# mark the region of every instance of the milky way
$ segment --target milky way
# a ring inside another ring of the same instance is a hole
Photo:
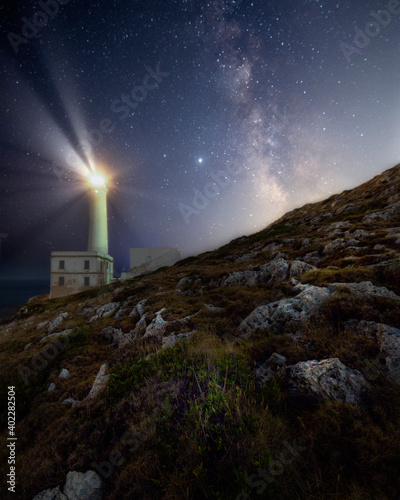
[[[394,0],[379,2],[357,1],[169,0],[79,2],[75,0],[19,1],[18,6],[2,7],[0,135],[0,234],[9,236],[1,239],[0,275],[48,276],[51,250],[86,250],[87,233],[87,200],[84,173],[98,166],[110,175],[109,206],[110,253],[115,259],[116,274],[129,268],[129,247],[179,247],[184,256],[215,248],[235,237],[260,230],[288,210],[358,185],[399,162],[400,138],[400,1]]]

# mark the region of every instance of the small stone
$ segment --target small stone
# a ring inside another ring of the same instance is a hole
[[[106,373],[108,366],[107,364],[103,364],[100,368],[100,369],[97,375],[90,391],[88,395],[85,399],[88,400],[92,399],[98,395],[106,386],[110,375],[106,375]]]
[[[103,482],[100,476],[93,470],[90,470],[84,473],[72,471],[67,474],[66,481],[63,491],[69,500],[102,500],[104,496]]]
[[[69,375],[69,370],[65,368],[63,368],[60,373],[59,376],[59,378],[67,378]]]

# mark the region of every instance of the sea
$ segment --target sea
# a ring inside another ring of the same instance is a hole
[[[50,283],[49,279],[16,279],[12,280],[4,279],[0,281],[0,322],[3,322],[8,319],[18,310],[20,306],[27,302],[29,298],[39,295],[49,294]]]

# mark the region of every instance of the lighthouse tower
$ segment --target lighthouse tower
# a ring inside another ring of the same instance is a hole
[[[88,233],[88,244],[87,251],[65,252],[56,251],[51,253],[51,273],[50,298],[65,296],[81,292],[94,287],[109,284],[113,277],[113,259],[108,253],[107,201],[107,187],[105,178],[98,174],[91,174],[88,179],[89,216]]]
[[[89,188],[89,222],[88,245],[88,252],[97,252],[106,255],[108,254],[108,238],[107,215],[107,188],[104,178],[97,176],[92,176]]]

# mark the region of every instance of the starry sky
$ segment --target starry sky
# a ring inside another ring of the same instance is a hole
[[[183,257],[219,247],[236,237],[256,232],[291,209],[356,186],[400,162],[400,2],[396,0],[270,0],[98,0],[92,1],[64,0],[20,1],[0,6],[1,39],[0,44],[1,91],[0,108],[0,277],[49,277],[49,255],[52,250],[86,250],[88,202],[85,173],[94,168],[108,175],[109,253],[114,257],[116,274],[129,269],[129,247],[178,247]]]

